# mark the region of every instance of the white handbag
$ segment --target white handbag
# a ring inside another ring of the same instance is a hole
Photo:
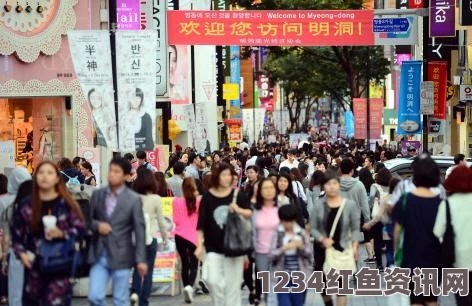
[[[337,250],[332,246],[326,250],[325,261],[323,267],[323,271],[326,275],[331,269],[335,269],[338,274],[340,270],[348,270],[352,271],[352,274],[356,273],[357,269],[353,251],[352,246],[345,248],[342,252]],[[345,199],[339,208],[334,221],[329,235],[329,239],[333,239],[336,228],[345,206]]]

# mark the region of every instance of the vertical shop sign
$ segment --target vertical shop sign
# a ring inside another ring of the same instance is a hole
[[[430,22],[430,37],[451,37],[455,36],[455,0],[430,0],[430,12],[429,16]]]
[[[399,115],[397,134],[417,134],[421,132],[420,99],[420,93],[421,73],[422,61],[404,61],[401,68],[400,84],[399,107],[398,115]]]
[[[114,150],[118,150],[114,96],[113,81],[109,32],[97,30],[91,31],[70,31],[68,34],[68,40],[75,72],[77,76],[84,95],[88,99],[88,103],[93,117],[93,129],[97,144]]]
[[[155,146],[155,128],[156,114],[155,115],[156,79],[155,51],[157,46],[157,33],[153,30],[148,30],[144,31],[120,31],[116,33],[116,54],[117,64],[117,78],[119,125],[120,150],[125,151],[150,150],[154,150]]]
[[[366,99],[357,98],[353,100],[354,121],[355,123],[354,134],[354,138],[357,139],[366,139],[367,137],[367,103]]]
[[[423,8],[424,6],[424,1],[426,0],[409,0],[409,8],[412,9]]]
[[[156,65],[156,95],[159,97],[168,97],[168,90],[167,86],[168,80],[168,64],[169,58],[167,44],[167,17],[166,13],[167,9],[167,0],[153,0],[153,4],[152,25],[149,27],[157,32],[157,36],[156,59],[155,57]]]
[[[240,46],[230,46],[230,83],[236,84],[240,85],[241,78],[240,67]],[[241,107],[240,94],[239,90],[240,86],[238,86],[238,92],[237,99],[230,100],[230,108],[229,110],[231,119],[241,119],[242,117]]]
[[[135,0],[117,0],[116,3],[117,25],[118,30],[140,30],[141,26],[140,17],[140,2]]]
[[[447,69],[448,63],[436,61],[437,62],[428,62],[428,80],[434,82],[434,117],[438,119],[446,119],[446,108],[447,86]]]

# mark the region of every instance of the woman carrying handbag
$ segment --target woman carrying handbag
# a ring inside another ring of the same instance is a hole
[[[206,281],[209,288],[214,306],[240,306],[242,301],[240,286],[242,282],[244,256],[251,250],[246,248],[236,249],[241,243],[248,242],[252,245],[252,232],[244,231],[248,238],[237,242],[228,240],[228,237],[239,238],[243,228],[236,229],[228,224],[234,224],[237,220],[241,225],[246,226],[253,215],[249,201],[245,195],[232,188],[233,175],[235,172],[231,165],[221,162],[212,169],[211,180],[212,186],[208,192],[202,197],[197,224],[198,239],[195,254],[198,259],[203,261],[204,248],[206,252],[206,257],[204,261],[207,275]]]
[[[85,225],[79,206],[68,192],[58,169],[53,163],[46,161],[39,164],[33,178],[33,188],[32,197],[22,201],[14,212],[13,219],[13,226],[11,230],[13,248],[16,254],[23,264],[26,270],[25,283],[23,297],[23,305],[34,306],[70,305],[72,297],[72,288],[69,278],[73,276],[76,255],[75,242],[79,242],[85,233]],[[55,265],[49,264],[45,256],[55,256]],[[62,250],[59,254],[50,252],[56,247]]]
[[[315,204],[311,218],[312,233],[315,239],[314,247],[315,261],[315,271],[323,271],[325,275],[331,269],[338,271],[342,269],[352,270],[353,274],[356,272],[356,262],[358,259],[358,246],[361,239],[360,230],[360,217],[357,206],[353,201],[345,199],[340,195],[340,180],[336,173],[332,171],[326,171],[322,186],[326,194],[325,200],[316,202]],[[343,306],[347,305],[347,296],[338,296],[336,300],[336,306]],[[326,306],[334,305],[331,296],[327,296],[325,290],[322,294],[323,299]]]

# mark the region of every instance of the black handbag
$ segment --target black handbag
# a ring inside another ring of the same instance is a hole
[[[61,240],[43,241],[39,248],[39,268],[42,274],[67,274],[71,277],[74,277],[77,267],[82,263],[79,243],[76,243],[75,239],[69,238],[71,239]]]
[[[253,250],[252,225],[250,221],[242,217],[238,214],[234,212],[229,212],[227,218],[225,229],[224,242],[224,252],[225,256],[230,257],[236,257],[246,255]],[[236,203],[238,191],[234,190],[232,203]]]
[[[452,268],[455,261],[455,236],[453,228],[451,221],[451,217],[449,201],[446,199],[446,229],[444,234],[442,243],[441,248],[441,259],[443,268]]]

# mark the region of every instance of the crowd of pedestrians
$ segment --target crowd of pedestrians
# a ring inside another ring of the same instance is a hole
[[[397,156],[397,152],[378,145],[375,151],[368,151],[356,143],[323,144],[310,142],[296,149],[284,143],[270,144],[259,142],[257,146],[228,148],[206,155],[178,146],[169,159],[169,168],[161,172],[151,165],[142,151],[113,158],[109,164],[106,184],[99,188],[91,164],[82,158],[62,159],[56,163],[46,161],[37,165],[32,178],[26,169],[16,167],[8,177],[0,175],[0,209],[2,229],[2,273],[0,295],[12,305],[71,305],[73,283],[70,279],[84,275],[89,277],[88,299],[91,306],[104,306],[108,285],[111,281],[114,305],[148,305],[152,289],[154,264],[159,242],[165,249],[169,244],[169,233],[163,213],[162,197],[173,197],[172,204],[176,251],[180,257],[183,298],[186,303],[193,303],[198,288],[211,295],[214,306],[238,306],[246,298],[255,305],[303,306],[306,301],[306,292],[274,292],[273,287],[277,282],[275,271],[303,272],[308,276],[314,271],[323,272],[325,280],[329,269],[349,269],[354,274],[359,266],[359,248],[366,248],[366,263],[382,272],[388,267],[399,266],[405,268],[445,268],[452,267],[472,269],[472,243],[468,235],[472,230],[471,218],[472,172],[467,166],[462,155],[458,155],[444,182],[438,165],[426,154],[416,155],[412,164],[413,176],[402,180],[386,168],[383,162]],[[325,305],[348,305],[347,295],[337,295],[335,301],[324,289],[322,296]],[[411,304],[437,305],[437,297],[411,294]],[[74,185],[91,192],[85,204],[74,197]],[[257,272],[270,272],[271,286],[264,294],[262,281],[257,277]],[[471,297],[457,294],[458,306],[472,305]],[[248,233],[251,241],[236,241],[229,233],[236,236]],[[286,287],[296,287],[296,281],[290,277]],[[446,246],[454,256],[445,261]],[[244,285],[249,289],[249,296],[242,297]],[[401,248],[403,257],[395,256]]]

